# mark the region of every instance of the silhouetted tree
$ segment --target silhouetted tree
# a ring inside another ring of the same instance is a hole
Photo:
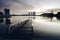
[[[55,17],[58,17],[56,18],[60,20],[60,13],[59,11],[56,15],[55,13]]]

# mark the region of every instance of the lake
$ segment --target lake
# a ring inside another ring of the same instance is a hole
[[[55,17],[51,18],[53,19],[47,17],[35,16],[11,16],[13,17],[9,18],[11,23],[13,24],[18,23],[19,23],[25,20],[30,19],[32,20],[32,25],[34,30],[39,31],[50,33],[56,34],[54,33],[58,34],[56,33],[60,34],[60,20],[56,20],[58,19]],[[4,18],[4,20],[5,20],[5,19]]]
[[[12,16],[12,17],[7,19],[5,18],[4,18],[0,20],[0,24],[6,24],[7,23],[10,21],[11,24],[19,23],[25,20],[30,19],[32,20],[33,32],[34,37],[33,40],[35,40],[36,38],[36,40],[40,38],[40,40],[43,35],[43,38],[42,39],[46,38],[46,36],[49,36],[50,38],[51,35],[55,37],[56,36],[60,36],[60,20],[56,20],[58,19],[55,17],[51,18],[53,19],[47,17],[35,16]],[[54,37],[54,39],[55,39],[55,38]],[[7,22],[7,21],[8,21],[8,22]]]

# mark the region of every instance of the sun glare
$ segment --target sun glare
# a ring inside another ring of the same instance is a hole
[[[39,12],[43,11],[47,11],[47,9],[54,9],[54,6],[46,6],[44,7],[35,9],[34,11]]]
[[[47,10],[43,8],[39,8],[34,10],[34,11],[38,12],[45,11]]]

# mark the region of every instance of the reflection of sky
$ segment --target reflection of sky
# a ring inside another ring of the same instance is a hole
[[[60,36],[60,23],[56,22],[46,22],[46,21],[41,19],[39,20],[40,19],[37,19],[33,20],[34,31],[43,32],[47,34],[51,33],[52,34],[59,34]]]
[[[47,17],[35,16],[35,20],[39,20],[43,21],[41,20],[48,22],[55,22],[60,23],[60,19],[59,21],[56,17],[51,18],[53,19],[51,20],[52,19]]]
[[[35,10],[36,12],[36,9],[39,10],[49,9],[54,8],[60,8],[60,4],[59,6],[60,2],[60,0],[0,0],[0,9],[4,9],[4,6],[5,8],[8,4],[11,10],[13,10],[12,13],[19,12],[17,13],[22,12],[29,10],[30,11]],[[17,11],[17,9],[18,9],[18,10]]]

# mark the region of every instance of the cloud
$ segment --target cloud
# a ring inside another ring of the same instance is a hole
[[[25,3],[24,4],[24,0],[23,2],[20,0],[0,0],[0,9],[1,9],[6,6],[8,5],[13,6],[11,5],[16,6],[20,6],[17,4],[21,4],[19,5],[22,6],[24,8],[25,7],[30,8],[31,7],[31,8],[33,7],[29,5]],[[15,5],[16,3],[17,5]]]
[[[60,0],[0,0],[0,10],[2,10],[6,7],[7,7],[8,4],[9,6],[11,9],[11,10],[16,11],[24,11],[25,9],[28,10],[33,10],[36,9],[34,10],[38,9],[42,8],[40,9],[45,8],[43,9],[50,8],[60,8],[60,4],[59,6],[60,2]]]

